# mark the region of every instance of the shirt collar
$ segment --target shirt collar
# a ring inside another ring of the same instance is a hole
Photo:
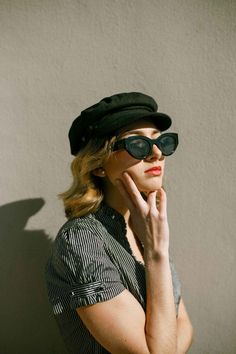
[[[105,201],[102,201],[102,202],[99,208],[95,213],[95,218],[101,222],[106,228],[109,233],[123,245],[127,243],[126,234],[127,229],[126,227],[126,223],[124,218],[122,214],[121,214],[113,208],[108,205]]]
[[[96,213],[95,211],[95,218],[101,222],[107,230],[112,237],[118,241],[135,260],[142,266],[144,266],[142,262],[136,260],[133,254],[128,240],[126,236],[127,230],[125,219],[122,214],[121,214],[103,201],[100,206],[100,207]]]

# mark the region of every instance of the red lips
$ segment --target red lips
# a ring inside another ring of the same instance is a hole
[[[161,171],[162,170],[161,166],[157,166],[153,167],[145,171],[145,173],[152,171]]]

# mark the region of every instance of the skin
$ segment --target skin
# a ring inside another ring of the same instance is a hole
[[[127,237],[135,256],[142,258],[145,264],[147,299],[146,314],[141,306],[128,290],[124,290],[122,293],[110,300],[90,306],[78,308],[77,311],[82,320],[96,340],[112,354],[180,354],[187,353],[192,341],[193,331],[183,300],[181,299],[178,318],[176,319],[171,272],[169,264],[169,230],[167,214],[167,197],[162,185],[165,163],[165,159],[157,147],[153,146],[152,154],[143,160],[136,160],[124,150],[114,152],[101,169],[94,170],[94,174],[103,178],[104,184],[105,201],[124,216],[127,223]],[[121,133],[121,138],[131,136],[131,130],[135,129],[137,133],[154,139],[161,134],[151,121],[143,120],[126,127]],[[162,166],[162,176],[151,176],[144,173],[144,171],[154,166]],[[160,205],[156,206],[156,193],[160,192]],[[143,199],[140,193],[144,191],[148,193],[147,202]],[[141,240],[143,244],[143,248],[138,247]]]
[[[125,183],[125,177],[124,173],[127,172],[134,182],[140,192],[148,192],[160,190],[162,184],[165,165],[165,158],[155,144],[154,144],[152,155],[148,156],[145,160],[138,160],[134,158],[125,150],[115,151],[107,162],[103,165],[102,169],[95,170],[93,174],[103,177],[104,185],[105,202],[119,212],[128,220],[129,216],[129,207],[124,203],[124,199],[117,184],[117,180],[121,180]],[[141,120],[129,125],[120,132],[120,138],[126,138],[130,136],[141,135],[154,139],[161,135],[161,133],[151,121],[145,120]],[[154,166],[161,166],[162,170],[162,176],[153,176],[144,173],[144,171]],[[137,133],[132,133],[133,130]]]

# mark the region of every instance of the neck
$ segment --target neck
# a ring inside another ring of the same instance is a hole
[[[124,204],[124,200],[122,199],[118,201],[114,196],[110,197],[104,197],[104,200],[106,203],[107,204],[118,212],[123,216],[127,224],[128,224],[128,220],[130,215],[130,211],[129,210]]]
[[[105,189],[104,187],[104,200],[106,204],[107,204],[118,212],[123,216],[125,220],[127,225],[128,225],[128,221],[130,214],[130,212],[128,208],[125,204],[125,202],[123,198],[117,189],[114,190],[114,186],[111,191],[108,185]]]

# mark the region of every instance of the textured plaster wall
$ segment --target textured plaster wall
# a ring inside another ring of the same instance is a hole
[[[85,108],[107,95],[122,91],[143,91],[157,98],[160,109],[173,117],[172,131],[178,131],[180,143],[177,153],[168,159],[166,171],[166,185],[168,196],[168,209],[171,234],[171,250],[182,284],[182,295],[195,330],[195,341],[189,353],[196,354],[236,354],[235,329],[236,325],[235,282],[236,255],[235,226],[236,196],[235,184],[236,126],[235,120],[236,106],[235,94],[236,84],[236,2],[228,0],[44,0],[0,0],[0,124],[1,162],[0,253],[1,305],[0,352],[6,354],[66,354],[50,311],[43,279],[43,269],[50,245],[49,240],[54,238],[58,229],[65,221],[62,206],[55,195],[67,188],[71,181],[69,168],[71,160],[67,138],[67,132],[72,120]]]

